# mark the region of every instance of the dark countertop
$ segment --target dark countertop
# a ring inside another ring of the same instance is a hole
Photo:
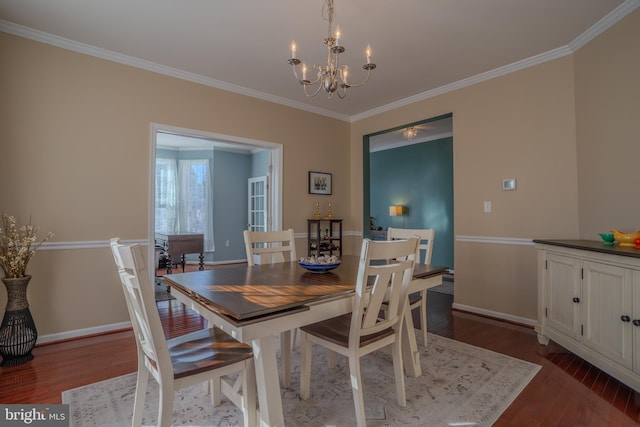
[[[550,245],[590,251],[622,256],[640,258],[640,249],[633,247],[621,246],[617,243],[613,245],[605,245],[603,241],[587,240],[551,240],[533,239],[534,243]]]

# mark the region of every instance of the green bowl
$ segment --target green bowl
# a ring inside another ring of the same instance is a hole
[[[615,242],[615,238],[613,233],[599,233],[599,235],[602,239],[606,245],[613,245]]]

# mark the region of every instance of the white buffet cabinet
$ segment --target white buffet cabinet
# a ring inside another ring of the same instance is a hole
[[[534,240],[538,255],[538,321],[536,327],[539,343],[546,345],[550,339],[640,392],[640,250],[633,247],[606,246],[603,242],[583,240]]]

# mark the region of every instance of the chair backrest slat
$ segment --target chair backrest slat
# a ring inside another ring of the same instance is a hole
[[[408,298],[407,293],[409,284],[411,280],[418,244],[418,238],[414,237],[406,240],[382,241],[372,241],[368,239],[364,239],[362,247],[356,287],[349,340],[351,346],[360,342],[360,337],[381,332],[389,328],[399,328],[402,324],[402,315]],[[388,305],[387,316],[382,317],[379,315],[383,302]]]
[[[173,369],[155,300],[155,294],[144,259],[142,247],[138,244],[130,245],[122,245],[116,237],[111,242],[112,251],[119,273],[127,306],[131,319],[139,355],[143,355],[147,366],[158,382],[161,383],[160,375],[173,375]]]
[[[420,255],[416,259],[416,263],[431,264],[435,232],[434,228],[424,229],[405,229],[389,227],[387,231],[387,240],[407,239],[416,236],[420,238],[420,242],[418,250],[421,252],[424,251],[424,259]]]
[[[244,240],[248,265],[277,263],[296,260],[297,256],[296,253],[294,235],[293,229],[279,231],[257,232],[244,230]]]

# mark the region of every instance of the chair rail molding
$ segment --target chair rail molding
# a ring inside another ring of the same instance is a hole
[[[38,251],[47,250],[64,250],[87,249],[110,248],[110,240],[97,240],[95,241],[79,241],[57,242],[46,242],[39,246]],[[149,239],[136,239],[134,240],[121,240],[125,244],[149,244]]]
[[[461,242],[481,243],[492,244],[522,245],[528,245],[533,246],[533,239],[529,238],[519,238],[499,237],[477,236],[470,236],[458,235],[456,237],[456,241]]]

